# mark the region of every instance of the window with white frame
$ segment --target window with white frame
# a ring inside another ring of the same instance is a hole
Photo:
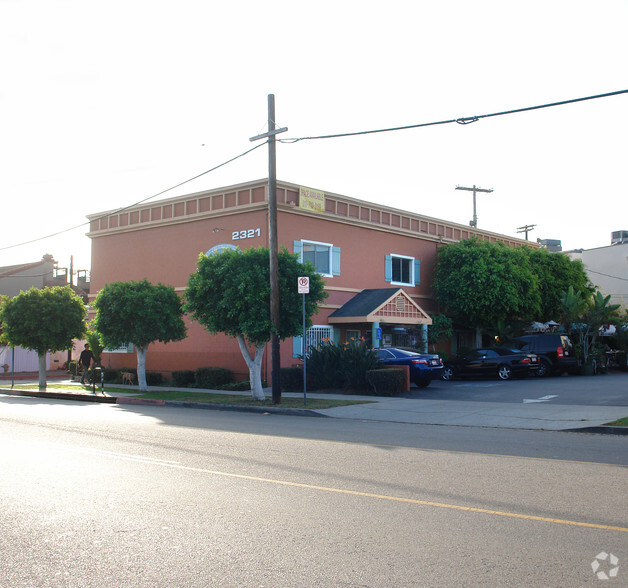
[[[333,244],[308,240],[301,240],[299,241],[294,241],[294,253],[298,254],[301,262],[309,261],[313,265],[317,272],[326,277],[332,277],[340,274],[340,247],[333,247]]]
[[[390,282],[394,285],[406,285],[411,286],[420,284],[420,261],[412,257],[403,255],[393,254],[385,256],[385,277],[386,281]]]

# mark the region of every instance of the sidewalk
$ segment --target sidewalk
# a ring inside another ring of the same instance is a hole
[[[307,398],[328,398],[366,400],[371,403],[315,410],[307,409],[292,409],[277,407],[233,407],[200,403],[187,403],[138,399],[127,393],[100,395],[78,389],[77,393],[55,392],[37,392],[35,380],[33,391],[12,390],[4,382],[0,382],[0,393],[52,398],[123,404],[182,406],[193,408],[231,410],[328,417],[342,419],[418,424],[548,430],[553,431],[579,430],[583,432],[608,432],[616,434],[628,434],[628,427],[604,427],[605,423],[628,416],[628,408],[624,406],[595,406],[561,405],[548,403],[528,404],[402,398],[308,393]],[[149,390],[178,390],[221,394],[225,391],[154,387]],[[302,393],[282,393],[284,397],[303,397]],[[229,394],[250,395],[246,392],[229,392]],[[265,391],[269,397],[272,391],[268,387]],[[69,379],[56,383],[70,383]]]

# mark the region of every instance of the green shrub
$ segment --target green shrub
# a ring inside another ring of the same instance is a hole
[[[158,372],[150,372],[146,371],[146,381],[148,386],[158,386],[163,382],[164,378],[162,373]]]
[[[292,367],[290,368],[280,368],[280,378],[282,391],[303,391],[303,369],[299,367]]]
[[[73,360],[68,363],[68,372],[74,376],[78,375],[77,374],[77,361]]]
[[[215,367],[203,367],[197,369],[195,373],[195,383],[197,387],[208,389],[216,389],[220,386],[227,384],[233,381],[233,375],[231,371],[225,368]]]
[[[195,371],[191,370],[178,370],[172,372],[173,384],[177,387],[187,387],[195,384]]]
[[[368,347],[364,341],[358,340],[353,340],[346,343],[336,344],[330,341],[325,341],[315,349],[311,349],[307,361],[307,376],[312,388],[325,388],[364,389],[368,387],[366,376],[367,371],[377,368],[378,360],[374,351]]]
[[[244,381],[240,382],[234,382],[222,385],[216,388],[220,390],[231,391],[247,391],[251,390],[250,381]]]
[[[343,351],[341,355],[341,364],[340,369],[344,382],[344,388],[361,389],[368,389],[367,372],[378,367],[379,361],[376,353],[361,340],[352,340],[343,345]]]
[[[113,369],[109,368],[104,368],[104,379],[105,383],[117,383],[121,381],[120,370]]]
[[[325,341],[317,347],[311,349],[307,358],[307,375],[308,381],[313,389],[338,388],[343,388],[343,382],[340,371],[342,349],[331,341]]]
[[[379,395],[387,395],[391,396],[400,393],[403,389],[405,381],[405,374],[403,370],[387,368],[381,369],[369,370],[366,377],[367,381],[372,387],[372,393]]]

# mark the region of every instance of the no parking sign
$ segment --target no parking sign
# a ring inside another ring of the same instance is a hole
[[[309,277],[298,277],[298,293],[301,294],[309,294]]]

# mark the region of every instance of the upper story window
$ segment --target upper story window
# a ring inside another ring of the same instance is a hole
[[[333,244],[305,240],[294,241],[294,253],[298,254],[302,262],[309,261],[315,268],[317,272],[326,277],[336,276],[340,274],[340,247],[334,247]]]
[[[385,257],[385,277],[386,281],[390,282],[394,285],[405,285],[412,286],[420,284],[420,260],[407,256],[391,254]]]

